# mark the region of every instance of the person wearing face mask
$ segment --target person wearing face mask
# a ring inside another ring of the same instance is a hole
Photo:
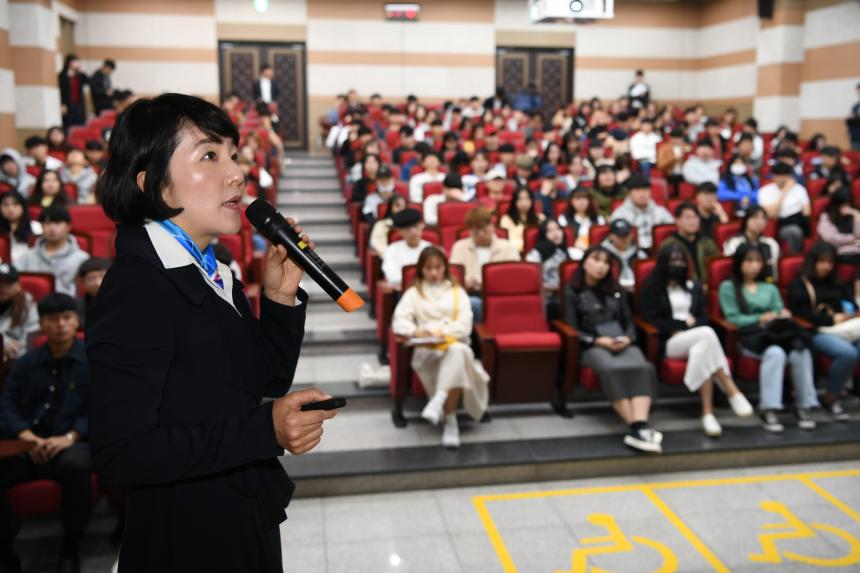
[[[710,437],[720,437],[723,429],[714,415],[713,406],[714,384],[724,391],[735,414],[741,417],[750,417],[753,413],[752,407],[733,381],[727,359],[715,331],[709,326],[705,306],[705,299],[700,282],[691,278],[689,254],[681,245],[674,244],[660,250],[654,269],[642,287],[639,304],[643,318],[657,328],[660,334],[664,353],[667,358],[688,360],[683,381],[690,392],[698,392],[701,399],[701,422],[704,433]]]
[[[3,352],[5,360],[15,360],[25,353],[28,334],[39,331],[39,318],[36,305],[31,294],[23,290],[20,283],[18,271],[11,265],[2,262],[0,266],[0,333],[4,342]]]
[[[758,178],[752,174],[749,166],[742,157],[735,155],[730,161],[730,167],[721,178],[717,188],[717,200],[722,201],[736,201],[735,214],[739,217],[743,217],[747,209],[758,204],[757,193],[759,186]]]

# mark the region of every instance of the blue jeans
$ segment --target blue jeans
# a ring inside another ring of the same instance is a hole
[[[813,347],[816,352],[820,352],[832,359],[832,363],[826,377],[826,389],[828,393],[837,396],[841,394],[847,381],[851,378],[860,355],[860,341],[853,343],[832,334],[818,333],[813,336]]]
[[[787,354],[781,347],[773,345],[767,348],[761,357],[760,372],[760,410],[781,410],[783,406],[782,401],[784,372],[787,360],[791,367],[791,377],[794,388],[796,406],[805,410],[819,405],[814,384],[812,354],[808,349],[800,351],[795,350]]]
[[[483,323],[482,310],[482,298],[479,296],[471,295],[469,296],[471,309],[473,314],[473,324]]]
[[[653,168],[653,164],[649,162],[645,161],[639,161],[639,168],[641,173],[645,178],[650,179],[651,171]]]

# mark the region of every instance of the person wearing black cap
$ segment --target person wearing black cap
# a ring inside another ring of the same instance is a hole
[[[623,219],[637,228],[638,246],[646,251],[652,247],[652,230],[654,226],[674,223],[674,218],[666,208],[657,204],[652,198],[650,181],[642,175],[634,174],[626,183],[628,194],[623,203],[613,211],[610,220]]]
[[[466,200],[462,182],[460,177],[454,173],[448,173],[443,181],[443,193],[431,195],[426,198],[423,205],[423,214],[425,225],[435,226],[438,222],[438,210],[440,204],[450,202],[463,202]]]
[[[36,479],[53,479],[59,482],[61,490],[61,513],[64,535],[58,571],[80,572],[79,545],[90,516],[92,501],[90,476],[91,462],[88,438],[88,403],[89,369],[83,342],[76,338],[78,323],[75,300],[67,294],[53,293],[42,298],[38,305],[40,327],[48,342],[17,360],[12,366],[6,381],[6,387],[0,398],[0,437],[20,439],[35,443],[30,453],[0,461],[0,565],[11,571],[16,571],[17,558],[12,550],[15,520],[6,491],[14,485]]]
[[[615,219],[610,226],[610,232],[600,245],[615,256],[621,262],[621,271],[619,277],[619,284],[627,291],[631,293],[635,286],[635,276],[631,264],[636,260],[643,260],[648,258],[647,252],[641,250],[632,237],[633,226],[625,219]]]
[[[4,344],[3,353],[6,361],[18,359],[25,352],[28,335],[39,330],[38,314],[32,295],[22,289],[19,278],[19,274],[14,266],[4,263],[0,263],[0,331]]]
[[[765,185],[758,192],[758,203],[765,211],[769,218],[779,220],[779,238],[787,243],[789,253],[797,253],[802,252],[804,238],[809,225],[809,218],[811,214],[811,203],[806,189],[794,179],[791,166],[786,163],[777,162],[771,170],[774,178],[772,182]]]
[[[365,221],[372,224],[375,223],[378,206],[388,201],[396,193],[396,184],[391,170],[387,165],[383,164],[377,170],[376,187],[375,192],[367,195],[364,199],[362,210],[362,216]]]
[[[402,267],[416,263],[423,249],[432,244],[422,238],[424,227],[420,212],[411,208],[407,208],[394,214],[392,218],[393,226],[403,238],[389,244],[383,256],[382,271],[387,283],[399,290],[402,280]]]

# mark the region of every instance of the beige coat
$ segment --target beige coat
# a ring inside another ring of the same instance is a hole
[[[458,241],[453,245],[450,258],[450,264],[463,264],[465,271],[465,279],[467,283],[474,279],[479,286],[482,281],[481,268],[479,263],[476,245],[471,237],[467,237]],[[490,247],[491,251],[490,262],[521,261],[520,255],[512,243],[504,239],[494,236]]]
[[[393,226],[391,217],[379,220],[373,225],[370,236],[369,243],[371,248],[381,257],[382,257],[387,249],[389,233]]]
[[[468,343],[473,319],[468,295],[460,286],[453,287],[449,281],[437,284],[424,283],[421,294],[415,286],[407,289],[396,306],[392,321],[392,331],[399,336],[409,337],[418,331],[439,332],[444,336],[451,337],[457,341],[442,350],[423,346],[414,348],[411,366],[418,376],[428,395],[432,396],[438,391],[449,391],[453,389],[462,389],[465,409],[476,420],[480,420],[487,408],[489,377],[480,362],[476,361]]]

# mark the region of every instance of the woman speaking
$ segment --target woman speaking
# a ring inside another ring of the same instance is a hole
[[[120,115],[110,138],[109,159],[97,189],[106,213],[118,223],[115,261],[87,317],[86,342],[91,371],[90,436],[95,467],[106,484],[126,490],[127,514],[119,562],[119,572],[283,571],[279,527],[295,487],[276,458],[286,449],[293,454],[307,453],[320,442],[324,421],[335,416],[334,411],[301,411],[302,404],[330,398],[315,388],[288,394],[303,339],[307,294],[298,287],[303,271],[288,258],[284,247],[271,247],[266,254],[260,321],[255,318],[241,287],[227,266],[216,261],[210,242],[220,235],[240,231],[244,176],[236,163],[239,134],[227,115],[205,100],[178,94],[167,94],[137,101]],[[262,397],[278,398],[261,405]]]

